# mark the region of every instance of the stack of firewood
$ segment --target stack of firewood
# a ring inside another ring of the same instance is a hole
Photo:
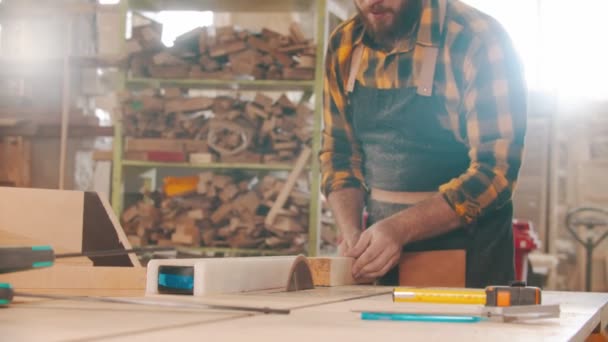
[[[149,25],[134,27],[133,36],[127,43],[129,58],[129,67],[133,77],[211,79],[240,79],[238,78],[277,80],[312,80],[314,75],[316,47],[306,38],[298,24],[292,24],[287,35],[265,29],[258,33],[242,30],[238,30],[231,26],[214,28],[200,27],[184,34],[176,39],[173,47],[167,48],[161,43],[162,25],[153,22]]]
[[[285,184],[284,180],[268,175],[262,178],[204,172],[197,176],[168,181],[162,193],[149,194],[142,200],[125,210],[121,217],[122,224],[132,244],[136,246],[149,245],[228,247],[233,248],[247,248],[280,250],[290,254],[303,252],[307,242],[308,217],[310,194],[296,188],[291,191],[287,201],[280,209],[272,224],[265,223],[266,214],[270,211],[279,193]]]
[[[295,105],[287,96],[283,95],[276,101],[260,92],[250,101],[224,96],[214,98],[204,97],[188,97],[175,87],[160,91],[146,90],[137,94],[131,93],[122,94],[123,118],[127,137],[125,153],[127,159],[201,163],[214,161],[223,162],[241,162],[260,163],[287,162],[293,160],[303,146],[309,144],[312,136],[313,112],[304,104]]]

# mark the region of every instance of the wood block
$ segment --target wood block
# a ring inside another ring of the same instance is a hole
[[[306,49],[310,46],[308,43],[302,43],[298,44],[294,44],[287,46],[277,48],[277,51],[281,53],[292,54],[294,54],[302,51]]]
[[[220,199],[225,203],[230,201],[238,194],[239,190],[237,186],[233,183],[231,183],[223,188],[219,195]]]
[[[164,99],[154,96],[142,96],[131,102],[131,106],[136,110],[144,112],[158,112],[164,110],[164,103],[165,103]]]
[[[192,153],[189,155],[189,159],[190,163],[195,164],[205,164],[212,163],[213,161],[213,155],[210,153]]]
[[[233,208],[231,203],[224,203],[213,213],[211,217],[211,221],[215,224],[219,223],[226,218],[228,214],[232,211]]]
[[[275,39],[280,39],[283,35],[275,31],[271,30],[267,28],[263,28],[261,32],[261,36],[265,38],[266,40]]]
[[[402,286],[427,287],[456,287],[461,288],[466,286],[466,250],[444,250],[442,251],[408,252],[403,253],[402,257],[399,264],[399,284]]]
[[[283,71],[283,78],[285,79],[296,80],[310,80],[314,79],[314,74],[315,70],[312,68],[284,68]]]
[[[263,108],[252,102],[248,102],[246,106],[245,110],[248,116],[253,117],[259,117],[263,119],[268,119],[269,117],[269,112],[265,111],[264,108]]]
[[[272,106],[274,101],[269,97],[261,93],[257,93],[253,101],[256,104],[263,108],[267,111],[269,111]]]
[[[244,211],[253,214],[255,214],[260,204],[260,200],[255,192],[251,191],[237,197],[233,202],[233,206],[237,211],[242,212]]]
[[[247,41],[248,45],[260,51],[266,52],[269,53],[273,51],[272,47],[264,40],[254,36],[250,36]]]
[[[197,220],[201,220],[205,218],[205,213],[203,209],[194,209],[187,212],[187,217],[191,219]]]
[[[159,65],[183,65],[187,63],[183,60],[177,57],[166,51],[163,51],[153,56],[153,60],[154,64]]]
[[[291,25],[290,23],[289,31],[292,38],[296,43],[303,43],[307,41],[303,32],[299,24],[295,22],[294,21]]]
[[[303,55],[298,58],[298,67],[303,68],[315,68],[316,66],[316,57],[313,55]]]
[[[166,99],[170,99],[181,98],[182,96],[182,92],[180,88],[173,87],[171,88],[164,88],[163,91],[163,97]]]
[[[261,63],[262,54],[253,48],[248,48],[239,52],[231,53],[229,56],[229,62],[232,64],[237,63],[241,63],[250,64],[252,68]]]
[[[313,277],[314,285],[317,286],[326,286],[324,287],[353,285],[357,283],[352,276],[352,266],[354,262],[354,258],[338,257],[309,257],[308,260]]]
[[[146,268],[142,267],[113,267],[65,265],[56,264],[53,267],[45,268],[30,272],[18,272],[6,274],[0,274],[0,282],[9,282],[13,287],[26,292],[36,289],[52,290],[53,289],[60,289],[66,293],[70,293],[71,290],[84,289],[82,290],[105,289],[115,289],[135,290],[144,291],[146,280]]]
[[[248,47],[245,42],[239,40],[239,41],[228,42],[212,47],[209,54],[212,57],[219,57],[223,56],[243,50],[244,50]]]
[[[291,217],[285,216],[276,216],[273,223],[270,227],[267,227],[267,229],[277,232],[289,233],[292,232],[304,232],[305,230],[304,228],[298,221]]]
[[[142,139],[126,137],[125,142],[125,151],[132,152],[162,151],[173,152],[183,152],[183,143],[181,140],[163,139]]]
[[[212,183],[215,187],[222,189],[231,184],[234,182],[231,176],[217,174],[213,176]]]
[[[287,68],[291,67],[294,63],[294,59],[290,56],[287,54],[275,51],[274,52],[273,50],[272,55],[282,67]],[[283,72],[283,76],[285,77],[285,72]],[[296,72],[290,72],[293,74]]]
[[[285,204],[289,195],[293,188],[300,174],[304,169],[312,153],[311,149],[305,146],[304,146],[295,164],[294,169],[290,173],[284,187],[282,188],[276,201],[268,214],[265,222],[266,226],[272,226],[278,212]]]
[[[290,141],[292,142],[288,142],[274,143],[273,146],[274,149],[283,152],[280,150],[290,150],[285,152],[289,153],[289,155],[293,155],[293,150],[297,149],[297,148],[299,144],[297,141]]]
[[[206,110],[210,109],[214,102],[213,98],[205,97],[196,97],[192,98],[187,98],[176,100],[171,100],[166,102],[165,107],[165,113],[186,112],[192,112]]]

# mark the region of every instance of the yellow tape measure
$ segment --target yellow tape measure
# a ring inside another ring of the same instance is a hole
[[[485,305],[487,296],[485,290],[463,289],[431,288],[420,288],[396,287],[393,292],[393,302],[425,303],[463,304],[470,304]]]

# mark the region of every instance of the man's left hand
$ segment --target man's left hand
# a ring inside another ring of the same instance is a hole
[[[383,276],[399,262],[405,240],[404,235],[401,228],[394,225],[390,219],[386,219],[376,223],[362,233],[356,245],[349,251],[348,256],[356,259],[352,269],[353,276],[356,280],[363,279],[375,279]]]

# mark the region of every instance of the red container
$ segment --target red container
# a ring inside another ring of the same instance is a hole
[[[513,220],[514,248],[515,246],[515,264],[516,280],[521,281],[526,281],[528,270],[528,254],[541,247],[541,242],[533,229],[532,222],[520,220]]]

